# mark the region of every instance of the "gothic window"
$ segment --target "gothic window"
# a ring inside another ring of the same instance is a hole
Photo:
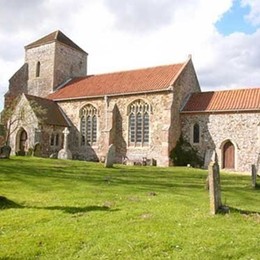
[[[97,109],[93,106],[90,104],[87,105],[81,109],[80,114],[80,119],[81,125],[80,123],[81,141],[81,145],[92,144],[97,142]]]
[[[193,143],[196,144],[200,143],[200,127],[198,123],[195,123],[193,126]]]
[[[129,139],[130,145],[148,145],[149,143],[150,121],[149,117],[150,115],[150,108],[149,104],[148,104],[142,100],[137,100],[135,101],[129,105],[128,110],[129,130],[128,128],[129,135]]]
[[[36,77],[39,77],[40,76],[40,72],[41,66],[40,62],[38,60],[36,67]]]

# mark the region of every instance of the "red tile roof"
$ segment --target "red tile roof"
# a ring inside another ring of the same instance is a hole
[[[50,43],[57,41],[69,46],[73,48],[82,52],[87,53],[82,49],[70,39],[60,31],[58,30],[54,32],[49,34],[34,42],[26,46],[25,45],[25,49],[28,49],[36,47]]]
[[[247,89],[243,89],[229,90],[223,91],[209,92],[193,93],[187,102],[182,110],[182,113],[205,112],[220,112],[237,111],[260,110],[260,88],[251,88]]]
[[[181,72],[186,63],[182,63],[180,64],[176,64],[143,69],[96,75],[79,78],[74,79],[67,84],[64,87],[49,95],[48,98],[55,100],[70,99],[74,99],[86,97],[96,97],[108,95],[114,95],[140,93],[167,90]]]

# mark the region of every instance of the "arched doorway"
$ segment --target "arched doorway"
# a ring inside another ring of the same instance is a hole
[[[228,141],[224,144],[223,149],[223,164],[223,168],[228,169],[234,169],[235,167],[235,148],[232,142],[230,141]]]
[[[19,141],[18,145],[19,149],[20,152],[23,153],[26,151],[26,145],[27,137],[27,133],[23,128],[20,132]]]

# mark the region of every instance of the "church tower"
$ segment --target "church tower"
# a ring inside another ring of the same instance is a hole
[[[25,63],[28,67],[27,94],[36,96],[45,97],[54,91],[63,83],[74,77],[85,76],[87,71],[87,56],[88,54],[77,45],[60,31],[56,31],[26,46],[25,47]]]
[[[41,97],[45,97],[57,89],[61,85],[70,79],[74,77],[86,76],[87,70],[87,58],[88,54],[77,45],[60,31],[56,31],[26,46],[25,47],[25,62],[21,68],[9,79],[9,89],[5,96],[5,107],[8,107],[16,97],[23,93]]]

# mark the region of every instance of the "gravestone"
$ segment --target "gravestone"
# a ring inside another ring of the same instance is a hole
[[[66,127],[63,132],[64,136],[64,144],[63,149],[61,149],[58,153],[58,159],[72,159],[72,154],[70,150],[68,148],[68,136],[70,132],[69,131],[67,127]]]
[[[214,155],[214,150],[210,149],[206,150],[206,151],[204,159],[204,168],[207,169],[209,164],[210,164],[210,163],[212,159],[213,153]]]
[[[38,157],[42,156],[41,155],[41,147],[39,143],[36,143],[34,146],[33,152],[33,156]]]
[[[257,184],[256,180],[257,178],[257,170],[255,165],[253,163],[251,172],[252,180],[252,188],[256,188]]]
[[[220,177],[219,166],[217,162],[212,162],[209,164],[208,171],[209,186],[210,202],[210,210],[212,214],[215,214],[220,210],[222,206],[221,199],[221,194]]]
[[[105,161],[105,167],[108,168],[113,167],[113,163],[115,162],[115,147],[112,143],[109,147]]]
[[[1,146],[0,157],[0,158],[4,159],[8,159],[10,156],[11,151],[11,147],[7,145],[6,145],[2,147]]]

